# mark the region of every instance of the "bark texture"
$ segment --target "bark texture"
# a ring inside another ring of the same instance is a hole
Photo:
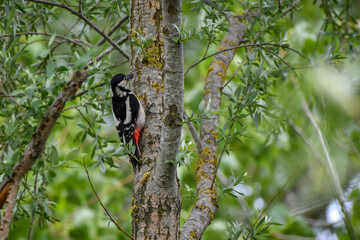
[[[213,217],[218,208],[217,199],[216,184],[212,184],[216,174],[216,170],[218,146],[217,142],[218,134],[218,115],[214,114],[211,119],[204,119],[200,131],[200,143],[201,149],[198,155],[196,175],[195,175],[197,190],[197,199],[189,217],[184,224],[181,231],[180,239],[200,239],[208,225],[210,224]],[[215,56],[209,66],[203,99],[206,103],[210,102],[211,111],[218,111],[220,107],[222,91],[227,69],[235,55],[236,49],[224,52]],[[230,23],[227,34],[224,37],[218,51],[236,46],[240,43],[243,37],[246,27],[238,18],[228,13],[228,19]]]
[[[160,143],[161,149],[160,158],[156,166],[155,183],[154,187],[163,188],[168,192],[169,190],[173,193],[178,192],[176,174],[176,166],[170,163],[167,163],[167,160],[174,160],[179,150],[181,137],[181,125],[183,112],[184,92],[183,54],[182,44],[181,41],[177,42],[173,40],[175,37],[179,37],[179,33],[173,24],[177,25],[180,30],[181,26],[181,15],[182,4],[181,0],[163,0],[163,16],[164,26],[163,30],[164,36],[164,56],[165,60],[164,71],[165,93],[164,98],[162,130]]]
[[[57,119],[60,115],[66,102],[74,96],[76,92],[81,86],[88,76],[87,72],[83,70],[84,71],[76,71],[67,85],[64,91],[62,91],[52,104],[39,125],[36,132],[33,137],[24,154],[21,158],[18,164],[17,163],[12,171],[11,179],[8,179],[1,191],[7,190],[5,204],[6,204],[4,213],[1,219],[0,232],[0,239],[7,239],[13,215],[13,211],[15,207],[17,194],[21,180],[30,169],[35,160],[42,155],[46,142]]]
[[[173,24],[181,25],[181,1],[154,1],[147,1],[133,0],[131,7],[131,36],[134,37],[136,32],[141,35],[143,39],[151,39],[151,44],[145,49],[146,55],[138,48],[131,48],[131,70],[135,75],[134,88],[135,92],[143,102],[146,114],[146,125],[140,141],[140,147],[143,164],[140,171],[134,176],[134,192],[132,214],[133,235],[135,239],[179,239],[180,200],[175,166],[165,161],[175,158],[179,148],[181,133],[180,123],[182,119],[183,101],[183,77],[182,44],[173,42],[172,39],[176,34]],[[163,20],[168,24],[163,25]]]

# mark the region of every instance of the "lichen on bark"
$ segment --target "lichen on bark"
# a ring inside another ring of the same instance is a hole
[[[134,175],[134,197],[132,203],[132,217],[133,235],[135,239],[179,239],[180,210],[181,206],[175,167],[165,161],[175,157],[179,147],[180,140],[182,115],[183,97],[173,96],[173,85],[180,85],[176,82],[172,83],[174,79],[182,81],[183,77],[178,78],[171,75],[168,70],[170,60],[179,58],[171,56],[180,50],[181,54],[180,62],[182,59],[182,48],[175,50],[177,46],[169,48],[169,41],[173,42],[169,36],[163,33],[165,20],[171,26],[175,20],[177,25],[181,26],[181,1],[177,1],[179,5],[173,5],[174,1],[147,1],[133,0],[131,6],[131,29],[135,29],[144,36],[148,36],[152,39],[146,50],[146,58],[139,57],[139,49],[131,46],[131,57],[130,62],[131,70],[136,76],[133,82],[133,88],[136,94],[142,97],[146,115],[146,124],[140,140],[140,150],[142,154],[143,164],[140,171]],[[174,17],[174,9],[179,19],[168,19],[168,2],[176,8],[170,8],[171,16]],[[173,63],[178,68],[183,65],[177,62]],[[183,68],[176,76],[183,76]],[[178,94],[183,95],[182,90]]]

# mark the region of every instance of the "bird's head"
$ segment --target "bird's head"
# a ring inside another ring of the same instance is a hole
[[[113,94],[120,94],[118,93],[127,89],[126,87],[128,80],[132,79],[133,78],[133,74],[131,72],[129,75],[125,76],[125,75],[120,73],[114,76],[111,81],[111,89]]]

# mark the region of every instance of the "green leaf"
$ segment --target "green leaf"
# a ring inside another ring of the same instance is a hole
[[[56,147],[52,145],[50,149],[49,162],[50,160],[51,166],[55,166],[56,162],[58,158],[58,153]]]
[[[66,155],[64,159],[67,160],[75,160],[73,159],[77,158],[79,151],[79,149],[74,149]]]
[[[99,159],[99,166],[102,173],[105,173],[106,169],[105,165],[101,157]]]
[[[85,54],[79,58],[77,62],[75,63],[73,68],[75,69],[79,69],[85,66],[91,59],[95,57],[101,52],[103,47],[102,46],[98,46],[93,48]]]
[[[55,67],[54,63],[52,61],[48,61],[47,65],[46,66],[46,75],[49,80],[52,76],[53,76]]]
[[[24,90],[20,89],[16,89],[18,90],[15,90],[9,94],[7,95],[11,96],[15,96],[21,94],[25,94]]]
[[[130,41],[130,45],[131,44],[137,47],[141,48],[141,45],[139,43],[132,41]]]
[[[49,48],[54,41],[56,37],[56,34],[53,34],[50,38],[48,44],[48,46]]]

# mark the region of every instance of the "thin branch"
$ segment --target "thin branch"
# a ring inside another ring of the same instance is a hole
[[[114,50],[114,47],[112,46],[110,46],[97,56],[95,59],[97,61],[99,60],[109,53]],[[128,34],[126,35],[117,42],[118,46],[119,45],[125,42],[129,39],[129,35]],[[85,68],[86,69],[88,65],[92,65],[93,64],[93,60],[90,60],[87,64]]]
[[[109,12],[107,17],[103,28],[102,27],[102,31],[106,31],[105,30],[111,17],[112,13],[111,11]],[[108,35],[110,36],[109,33]]]
[[[105,155],[105,153],[102,146],[101,141],[99,144],[99,137],[96,131],[93,127],[91,123],[85,116],[77,106],[75,106],[75,108],[80,114],[84,120],[85,120],[95,136],[95,141],[97,146],[100,150],[103,155]]]
[[[115,24],[114,24],[108,32],[108,36],[111,36],[116,30],[117,29],[128,19],[129,15],[125,15]],[[107,39],[103,38],[94,46],[98,46],[104,43],[106,40]],[[119,43],[118,45],[120,45]]]
[[[343,128],[342,127],[342,131],[344,135],[345,135],[348,142],[349,142],[350,146],[352,149],[354,153],[360,161],[360,153],[356,146],[355,145],[353,141],[349,135],[349,133]]]
[[[69,28],[64,22],[60,20],[60,22],[67,31],[72,35],[73,35],[78,39],[79,39],[79,35],[75,34],[72,30],[75,25],[75,24]],[[92,45],[91,46],[92,48]]]
[[[302,139],[308,146],[311,150],[315,156],[316,159],[320,162],[325,165],[324,162],[324,161],[319,152],[316,150],[314,145],[309,138],[310,137],[307,137],[303,130],[292,121],[289,121],[289,124],[293,129]]]
[[[287,180],[283,185],[279,191],[277,193],[270,201],[262,211],[259,215],[257,219],[253,225],[251,226],[255,227],[258,222],[267,210],[272,203],[279,195],[287,185],[294,176],[297,171],[299,167],[298,165],[297,167],[292,173]],[[251,231],[249,231],[247,235],[246,240],[248,239],[251,233]]]
[[[250,50],[245,49],[247,50],[246,53],[246,54],[241,62],[238,67],[233,74],[227,81],[223,86],[222,89],[223,89],[233,80],[236,75],[240,70],[243,64],[247,58],[250,53]]]
[[[9,96],[5,90],[4,91],[1,79],[1,75],[0,78],[0,91],[7,97],[22,109],[24,109],[24,107],[18,103],[16,99],[11,96]]]
[[[75,97],[77,97],[81,96],[89,91],[102,86],[106,84],[106,82],[103,82],[99,84],[85,90],[75,95]],[[66,110],[68,109],[63,109]]]
[[[53,36],[54,34],[47,33],[41,32],[27,32],[23,33],[9,34],[0,35],[0,38],[9,37],[17,36],[26,35],[40,35]],[[72,39],[62,35],[57,35],[56,33],[56,38],[59,38],[64,39],[75,44],[80,45],[84,44],[85,45],[91,48],[92,47],[91,43],[89,46],[89,43],[82,41],[78,39]]]
[[[327,166],[329,170],[329,174],[332,179],[333,185],[334,183],[335,190],[337,194],[337,198],[342,211],[344,215],[344,220],[346,228],[347,228],[350,239],[356,239],[353,227],[350,218],[350,216],[347,209],[346,210],[345,202],[345,198],[338,174],[333,164],[333,162],[330,156],[329,150],[326,143],[324,138],[320,127],[315,119],[306,102],[304,96],[302,96],[303,98],[303,108],[306,115],[315,129],[326,157],[325,159],[326,159]]]
[[[186,75],[189,71],[189,70],[203,61],[218,54],[240,48],[257,46],[263,48],[268,51],[272,53],[285,63],[287,66],[293,70],[293,68],[286,63],[282,58],[275,53],[269,49],[264,47],[265,46],[267,45],[276,46],[288,49],[298,54],[307,60],[310,61],[310,60],[298,51],[292,48],[285,45],[273,43],[251,43],[253,44],[248,44],[240,45],[221,50],[209,55],[205,57],[204,57],[190,66],[185,72],[184,75]],[[241,43],[246,42],[249,40],[245,39],[240,42]]]
[[[13,96],[5,95],[0,95],[0,97],[9,97],[7,98],[12,97],[22,97],[26,95],[24,94],[19,94],[15,95],[11,95]]]
[[[78,3],[78,11],[81,15],[82,10],[81,5],[81,0],[79,0]]]
[[[236,118],[234,118],[230,125],[228,134],[225,140],[224,146],[223,147],[215,169],[215,173],[212,181],[211,188],[213,188],[213,186],[216,180],[216,176],[222,159],[224,153],[230,137],[233,126],[236,120]]]
[[[285,44],[269,43],[258,43],[261,45],[268,45],[275,46],[291,50],[292,51],[304,58],[308,61],[310,62],[311,60],[301,53],[293,48],[290,47]]]
[[[293,67],[288,64],[285,60],[273,51],[263,46],[258,46],[269,52],[278,58],[286,65],[296,74],[296,73]]]
[[[239,0],[234,0],[241,5],[245,10],[249,11],[249,9],[243,2]]]
[[[88,180],[95,195],[100,204],[110,219],[112,223],[113,222],[117,228],[129,238],[133,240],[135,240],[132,236],[125,232],[116,222],[112,217],[111,215],[103,204],[96,191],[94,188],[94,187],[90,178],[89,173],[86,166],[84,158],[83,159],[83,165],[85,169],[87,176]]]
[[[206,56],[208,52],[208,50],[212,41],[213,32],[214,26],[213,24],[210,37],[205,51],[203,58],[206,57]]]
[[[200,154],[203,148],[201,142],[199,135],[195,127],[191,121],[187,121],[186,124],[187,125],[192,136],[194,140],[197,145],[197,149],[199,155]],[[188,116],[185,110],[184,109],[183,115],[185,120],[189,119],[188,118]]]
[[[31,220],[29,230],[28,232],[27,239],[30,240],[32,239],[32,236],[33,228],[35,220],[35,215]]]
[[[73,75],[71,79],[67,84],[65,88],[58,96],[51,105],[40,123],[31,141],[28,145],[27,149],[21,157],[19,162],[13,167],[11,178],[6,183],[5,188],[1,187],[0,196],[6,196],[5,200],[6,206],[3,213],[3,218],[1,218],[0,227],[0,239],[6,239],[8,236],[15,206],[19,185],[22,179],[31,168],[32,164],[41,156],[44,150],[46,142],[58,118],[59,117],[66,102],[74,96],[76,91],[80,88],[82,84],[86,79],[88,75],[86,71],[76,71]]]
[[[91,6],[91,8],[106,8],[109,6],[101,5],[95,5]],[[74,5],[76,4],[68,4],[68,6],[76,8],[78,8],[78,4]],[[62,2],[64,1],[62,0],[61,0]]]
[[[216,176],[219,169],[222,158],[224,153],[226,149],[226,147],[230,138],[231,133],[233,126],[235,123],[237,119],[236,116],[231,122],[229,127],[229,131],[225,139],[224,145],[223,147],[215,169],[215,174],[213,180],[212,178],[212,182],[211,186],[212,188],[216,180]],[[248,89],[252,83],[253,82],[249,81],[246,86],[243,92],[244,95],[249,94],[248,93]],[[244,100],[244,96],[241,99],[241,100],[240,104],[237,105],[235,113],[236,112],[238,111],[240,106],[243,104]]]
[[[278,12],[281,13],[281,0],[278,0]]]
[[[332,160],[330,154],[326,141],[323,136],[322,131],[320,127],[310,109],[308,105],[304,96],[300,90],[299,92],[300,96],[302,99],[302,104],[305,114],[315,129],[322,147],[325,157],[326,162],[323,162],[331,179],[332,183],[334,186],[337,200],[340,206],[343,213],[344,220],[345,226],[348,232],[350,239],[356,239],[354,231],[350,218],[348,211],[345,205],[346,200],[344,194],[340,181],[339,176],[334,165]],[[299,88],[298,84],[295,79],[291,79],[296,89],[300,89]]]
[[[293,0],[292,5],[291,7],[284,12],[283,13],[281,17],[285,16],[286,15],[296,7],[296,0]]]
[[[83,14],[76,11],[67,5],[63,3],[59,3],[46,1],[40,0],[27,0],[27,1],[45,4],[59,7],[65,9],[71,13],[75,15],[83,20],[92,28],[96,31],[102,36],[116,49],[126,58],[129,59],[129,55],[117,45],[115,41],[113,40],[105,33],[100,29],[91,21],[83,15]]]
[[[45,65],[45,64],[50,57],[53,52],[54,52],[56,48],[60,46],[61,44],[67,42],[64,40],[59,42],[53,47],[52,47],[50,51],[47,55],[40,63],[37,68],[38,70],[42,68],[40,67],[43,65]],[[84,52],[86,52],[85,48],[84,50],[83,48]]]
[[[205,57],[205,56],[201,59],[193,64],[185,71],[184,76],[195,66],[202,62],[203,61],[218,54],[228,51],[240,48],[246,47],[246,45],[239,45],[241,46],[237,46],[221,50],[209,55]],[[249,41],[245,39],[244,41],[243,39],[240,43]]]

